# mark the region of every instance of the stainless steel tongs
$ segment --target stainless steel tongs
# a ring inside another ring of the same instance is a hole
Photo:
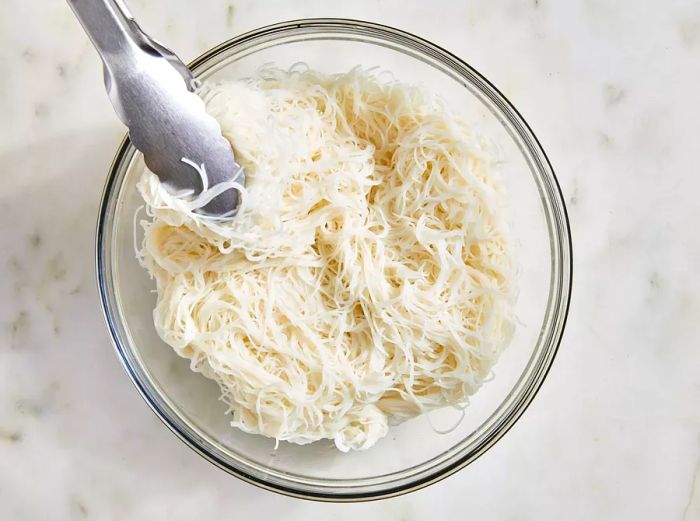
[[[235,181],[244,185],[244,173],[236,162],[230,145],[223,136],[216,120],[205,112],[203,103],[195,93],[192,73],[176,55],[144,33],[121,0],[67,0],[101,57],[104,67],[104,80],[107,92],[117,115],[128,128],[131,141],[138,150],[142,152],[147,166],[173,191],[199,194],[204,189],[202,176],[192,165],[204,165],[209,188],[223,182]],[[239,204],[239,192],[233,188],[216,196],[201,209],[203,213],[218,217],[231,217]]]

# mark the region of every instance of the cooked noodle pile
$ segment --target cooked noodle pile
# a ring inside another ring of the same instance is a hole
[[[217,382],[232,415],[232,425],[246,431],[301,444],[328,438],[341,450],[366,449],[387,433],[388,425],[443,406],[464,404],[488,375],[512,333],[513,267],[502,218],[503,196],[489,148],[437,98],[421,89],[394,82],[382,82],[372,73],[358,69],[332,77],[298,67],[292,71],[264,70],[255,79],[209,85],[202,94],[208,112],[218,120],[247,176],[240,209],[233,221],[224,222],[200,215],[186,197],[170,195],[151,172],[145,172],[139,184],[150,218],[141,222],[146,234],[139,257],[157,283],[158,301],[153,315],[158,334],[180,355],[190,360],[192,369]]]

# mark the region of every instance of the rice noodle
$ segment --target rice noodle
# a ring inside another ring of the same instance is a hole
[[[218,221],[195,212],[206,198],[171,193],[147,170],[138,184],[150,218],[139,221],[146,234],[138,257],[157,283],[158,300],[153,317],[158,334],[198,372],[216,381],[232,416],[232,425],[242,430],[300,444],[331,438],[339,450],[367,449],[387,433],[388,426],[433,409],[465,403],[488,375],[513,332],[513,266],[503,218],[503,196],[489,146],[465,124],[451,114],[443,101],[421,89],[396,82],[380,81],[376,73],[359,69],[340,75],[324,75],[299,66],[289,71],[267,69],[251,80],[206,85],[201,93],[209,113],[218,120],[247,176],[240,209],[232,221]]]

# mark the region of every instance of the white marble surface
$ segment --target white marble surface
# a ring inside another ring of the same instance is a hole
[[[129,382],[112,351],[99,309],[93,273],[93,239],[96,210],[106,171],[123,130],[112,113],[101,84],[100,64],[64,2],[57,0],[4,0],[0,17],[0,329],[0,520],[304,519],[370,520],[467,519],[522,520],[700,520],[700,219],[700,130],[700,4],[690,1],[625,3],[606,0],[481,2],[360,0],[336,2],[306,1],[130,0],[144,27],[189,59],[231,35],[268,23],[307,16],[344,16],[383,22],[420,34],[465,57],[506,93],[531,124],[551,157],[569,204],[575,247],[575,286],[569,325],[555,365],[533,405],[505,438],[469,468],[430,488],[393,500],[357,505],[324,505],[290,499],[257,489],[214,468],[179,442],[150,412]]]

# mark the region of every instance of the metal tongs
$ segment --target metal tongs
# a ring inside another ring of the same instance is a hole
[[[100,55],[104,66],[104,80],[107,92],[118,117],[128,128],[131,141],[143,155],[146,164],[172,192],[198,194],[221,183],[234,181],[244,186],[244,172],[236,162],[230,145],[223,136],[217,121],[206,113],[202,100],[194,93],[195,83],[191,71],[174,53],[144,33],[138,25],[122,0],[67,0]],[[214,197],[200,209],[201,213],[220,218],[227,218],[234,215],[239,203],[239,191],[231,188]],[[204,172],[197,170],[193,165],[203,166]]]

